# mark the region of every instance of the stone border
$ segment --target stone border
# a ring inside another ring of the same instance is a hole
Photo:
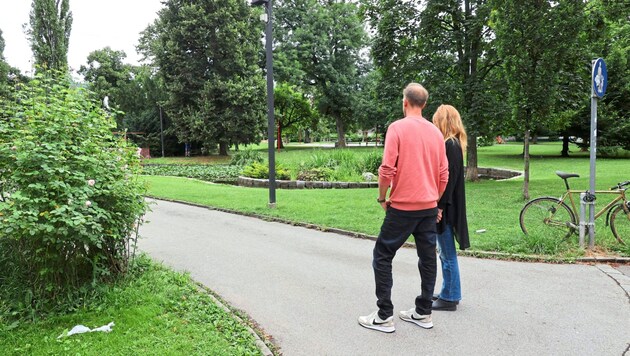
[[[232,316],[238,322],[245,327],[248,332],[254,337],[256,346],[257,346],[263,356],[272,356],[275,354],[252,327],[250,324],[252,324],[258,329],[260,329],[256,323],[245,313],[236,309],[226,302],[212,290],[208,287],[200,283],[195,281],[197,288],[204,293],[209,296],[212,301],[221,309]],[[271,338],[269,341],[274,349],[279,351],[279,347],[272,342]],[[243,320],[238,314],[245,315],[248,321]],[[259,330],[260,333],[268,337],[264,331]]]
[[[276,180],[276,188],[281,189],[339,189],[372,188],[378,188],[378,182],[338,182],[316,181],[300,181]],[[247,187],[265,188],[269,187],[269,179],[256,179],[247,177],[239,176],[237,181],[237,185]]]
[[[276,180],[276,188],[281,189],[345,189],[368,188],[378,188],[378,182],[339,182],[317,181],[302,181]],[[523,172],[506,169],[492,168],[485,168],[479,167],[478,170],[479,177],[485,177],[497,180],[505,180],[520,177]],[[270,187],[268,179],[257,179],[243,176],[238,176],[237,185],[245,187],[266,188]]]

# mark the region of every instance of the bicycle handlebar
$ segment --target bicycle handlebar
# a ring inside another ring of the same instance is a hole
[[[610,190],[615,190],[622,189],[627,186],[630,185],[630,181],[627,181],[619,183],[615,186],[610,188]]]

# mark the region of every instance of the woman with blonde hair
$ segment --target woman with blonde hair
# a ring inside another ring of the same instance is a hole
[[[459,113],[452,105],[441,105],[433,116],[433,123],[442,133],[445,139],[446,153],[449,164],[449,180],[445,191],[438,203],[438,235],[437,239],[442,270],[443,284],[439,294],[435,295],[432,307],[433,310],[440,310],[455,311],[461,299],[461,291],[460,278],[455,241],[457,241],[461,250],[470,247],[466,214],[463,158],[466,150],[467,136]]]

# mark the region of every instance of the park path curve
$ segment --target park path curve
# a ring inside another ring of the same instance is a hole
[[[272,336],[284,355],[505,355],[622,355],[630,346],[630,302],[625,292],[614,279],[595,266],[512,262],[461,257],[460,264],[464,299],[456,312],[434,312],[434,329],[425,330],[396,318],[396,333],[386,334],[362,328],[356,322],[357,316],[375,310],[374,284],[371,263],[373,241],[350,237],[165,201],[156,201],[147,217],[150,222],[142,227],[139,247],[155,259],[180,271],[188,271],[194,279],[214,291],[232,306],[245,312]],[[394,259],[394,286],[392,295],[396,310],[410,308],[420,288],[415,249],[403,248]]]

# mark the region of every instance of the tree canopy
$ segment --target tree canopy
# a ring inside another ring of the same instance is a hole
[[[350,1],[336,0],[300,0],[296,1],[279,1],[277,7],[276,52],[281,53],[277,79],[291,83],[303,88],[314,87],[319,111],[326,116],[333,118],[337,130],[339,147],[345,147],[345,131],[354,120],[354,102],[360,77],[366,58],[361,57],[361,51],[366,48],[366,35],[360,16],[358,5]]]
[[[56,70],[62,72],[66,72],[68,68],[67,56],[70,36],[73,18],[69,6],[69,0],[33,0],[29,18],[30,27],[27,31],[29,41],[34,54],[37,70],[46,69]]]
[[[263,130],[263,119],[265,111],[264,81],[258,63],[262,45],[260,39],[262,25],[246,2],[238,0],[207,0],[197,1],[169,0],[164,2],[165,7],[159,11],[157,21],[144,31],[141,47],[153,61],[163,79],[168,96],[164,103],[164,108],[173,121],[173,128],[181,142],[197,142],[210,151],[218,144],[220,154],[227,155],[228,146],[257,142]]]

